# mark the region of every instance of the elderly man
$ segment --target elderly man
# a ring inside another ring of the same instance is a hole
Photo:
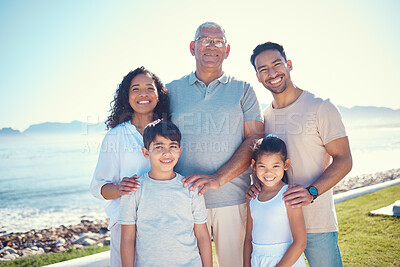
[[[196,70],[180,79],[167,84],[170,96],[172,120],[181,130],[183,150],[175,171],[186,176],[183,180],[185,186],[192,190],[198,187],[200,195],[204,194],[206,204],[208,221],[207,226],[214,240],[218,265],[225,267],[242,266],[243,245],[247,212],[246,207],[246,194],[250,181],[250,170],[251,146],[254,140],[263,136],[263,119],[258,101],[252,87],[248,84],[224,73],[222,67],[224,60],[229,56],[230,46],[227,42],[224,29],[218,24],[211,22],[206,22],[198,27],[194,39],[190,44],[190,52],[195,57],[196,65]]]
[[[285,52],[282,45],[270,42],[259,45],[255,48],[251,57],[251,62],[255,69],[260,83],[271,92],[274,100],[264,111],[265,127],[265,134],[275,134],[286,142],[293,172],[289,172],[289,188],[283,195],[287,206],[297,207],[302,206],[307,230],[307,245],[305,253],[310,266],[342,266],[340,251],[338,245],[338,228],[331,188],[341,180],[352,169],[352,159],[348,140],[341,117],[336,107],[328,100],[323,100],[306,91],[299,88],[292,82],[290,72],[293,68],[292,62],[286,58]],[[255,197],[250,190],[249,194]]]

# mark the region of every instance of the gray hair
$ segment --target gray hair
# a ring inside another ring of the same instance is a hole
[[[217,28],[221,30],[224,36],[226,42],[226,36],[225,29],[221,26],[218,24],[214,22],[209,22],[209,21],[204,23],[199,26],[198,27],[196,31],[194,41],[197,38],[201,30],[201,29],[206,28]]]

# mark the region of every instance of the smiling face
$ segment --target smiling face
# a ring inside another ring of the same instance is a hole
[[[136,114],[147,114],[152,113],[157,104],[158,100],[158,92],[155,84],[153,80],[147,75],[143,74],[139,74],[132,79],[129,90],[129,103],[132,108]]]
[[[210,42],[208,46],[203,46],[200,41],[192,41],[190,44],[190,50],[192,55],[195,56],[196,62],[196,66],[197,70],[213,69],[218,70],[222,70],[222,64],[224,60],[228,57],[230,49],[229,45],[225,44],[221,47],[215,46],[215,42]],[[220,28],[208,27],[203,27],[200,31],[197,37],[200,38],[205,38],[205,37],[221,39],[226,40],[223,32]]]
[[[278,153],[263,153],[258,156],[256,163],[253,158],[252,162],[253,170],[254,170],[258,178],[265,186],[270,187],[274,187],[280,184],[284,175],[284,171],[285,171],[289,168],[290,160],[283,161],[282,156]]]
[[[289,60],[285,60],[278,50],[272,49],[261,52],[255,59],[255,65],[257,72],[257,77],[259,82],[263,84],[265,88],[272,92],[274,94],[279,94],[284,92],[288,87],[291,83],[290,72],[292,69],[292,62]]]
[[[177,162],[181,153],[181,148],[178,141],[173,141],[160,135],[156,135],[155,139],[151,142],[148,150],[143,147],[142,150],[145,157],[146,158],[150,159],[151,169],[150,174],[151,178],[157,179],[170,179],[174,177],[170,175],[174,174],[173,169]]]

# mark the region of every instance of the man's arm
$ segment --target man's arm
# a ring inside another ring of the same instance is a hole
[[[194,233],[196,237],[197,241],[197,244],[199,251],[203,267],[212,267],[213,264],[212,259],[212,252],[210,235],[207,228],[206,223],[202,223],[204,224],[194,224]]]
[[[350,150],[349,142],[347,137],[343,137],[334,140],[326,144],[325,147],[328,154],[333,158],[332,162],[316,181],[315,181],[310,185],[317,188],[319,195],[323,194],[339,182],[345,175],[349,173],[352,167],[352,158]],[[284,196],[283,200],[289,205],[296,207],[306,206],[310,204],[313,198],[305,187],[300,185],[291,185],[283,195]]]
[[[199,191],[199,195],[203,195],[208,189],[217,189],[242,173],[250,166],[252,151],[252,146],[255,140],[264,137],[264,126],[262,122],[258,121],[248,121],[244,123],[244,133],[245,139],[240,146],[232,156],[229,161],[222,166],[212,175],[200,174],[191,174],[186,176],[182,179],[185,187],[193,183],[189,190],[193,190],[197,187],[203,188]]]
[[[121,237],[120,250],[122,266],[125,267],[132,267],[134,266],[135,256],[135,245],[136,229],[136,225],[121,225]]]

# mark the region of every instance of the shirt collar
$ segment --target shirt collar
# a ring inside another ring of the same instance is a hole
[[[195,72],[191,72],[189,76],[189,84],[192,85],[196,83],[197,82],[202,82],[196,77]],[[220,77],[215,80],[217,80],[221,83],[225,84],[228,83],[228,77],[225,73],[225,71]]]

